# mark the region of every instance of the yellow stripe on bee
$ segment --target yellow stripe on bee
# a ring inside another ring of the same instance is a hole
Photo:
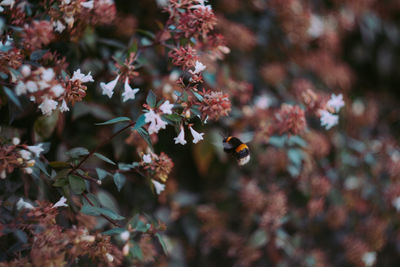
[[[237,153],[245,149],[248,149],[248,146],[246,144],[242,144],[238,146],[235,150]]]
[[[226,142],[229,142],[232,138],[232,136],[229,136],[226,140]]]

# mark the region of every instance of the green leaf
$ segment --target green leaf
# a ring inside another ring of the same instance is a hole
[[[37,61],[41,59],[48,51],[49,50],[37,50],[33,52],[30,56],[30,60],[35,61]]]
[[[112,175],[108,172],[102,169],[98,168],[96,168],[96,172],[99,179],[102,180],[109,175],[111,176]]]
[[[141,128],[137,129],[137,131],[146,142],[149,146],[151,149],[152,151],[153,149],[152,143],[150,137],[148,133],[145,129]]]
[[[155,235],[157,238],[162,247],[165,254],[168,255],[168,250],[166,245],[162,237],[159,233],[156,233]]]
[[[133,257],[139,260],[142,260],[143,258],[142,250],[141,250],[140,246],[136,243],[134,243],[132,248],[131,250]]]
[[[111,229],[106,231],[101,234],[106,235],[118,235],[124,232],[125,231],[127,231],[123,228],[113,228]]]
[[[79,158],[77,157],[88,155],[90,152],[85,148],[81,147],[77,147],[75,148],[74,148],[65,153],[68,156],[72,158]]]
[[[140,219],[137,223],[137,225],[135,229],[136,230],[140,232],[144,232],[144,233],[148,231],[150,229],[151,225],[147,223],[148,224],[143,223]]]
[[[119,163],[118,164],[118,169],[124,171],[128,171],[132,169],[133,168],[134,168],[136,167],[132,165],[134,164]]]
[[[54,187],[62,187],[68,185],[68,179],[66,178],[59,178],[61,179],[57,179],[53,184]]]
[[[97,207],[94,207],[90,205],[83,205],[80,211],[82,213],[88,215],[95,216],[99,216],[101,214],[99,210],[98,211]]]
[[[106,125],[113,124],[126,121],[131,121],[131,119],[127,117],[118,117],[113,119],[112,119],[102,123],[96,123],[96,125]]]
[[[59,171],[58,171],[56,175],[53,179],[55,180],[65,178],[68,176],[69,172],[72,169],[63,169]]]
[[[152,108],[154,108],[156,105],[156,96],[151,89],[148,94],[146,99],[146,103]]]
[[[50,175],[46,169],[46,165],[40,160],[41,159],[35,158],[35,167],[37,167],[44,173],[49,177],[50,177]]]
[[[135,126],[134,125],[133,130],[136,130],[140,128],[144,125],[146,124],[145,119],[145,114],[141,114],[143,115],[140,115],[136,121]]]
[[[288,143],[290,146],[295,145],[301,146],[301,147],[305,148],[307,146],[307,142],[299,136],[295,135],[297,136],[292,136],[288,139]]]
[[[122,216],[107,208],[105,208],[97,207],[85,204],[85,205],[82,206],[81,211],[83,213],[88,215],[95,216],[103,215],[109,217],[110,219],[117,220],[122,220],[126,218]]]
[[[85,199],[87,198],[82,197],[82,201],[84,204],[85,205],[89,205],[93,204],[93,206],[100,207],[101,205],[99,201],[96,196],[97,195],[95,195],[91,193],[87,193],[86,196],[89,200],[90,200],[91,204]]]
[[[285,144],[287,139],[286,136],[271,136],[269,139],[269,144],[270,144],[276,147],[280,148],[284,147]]]
[[[291,162],[296,166],[298,167],[301,166],[302,161],[304,156],[302,150],[298,149],[289,149],[288,152],[288,157]]]
[[[126,181],[126,177],[122,174],[118,172],[117,172],[113,175],[113,179],[116,186],[119,192],[122,188]]]
[[[104,161],[111,164],[115,165],[117,164],[103,155],[98,153],[94,153],[95,156]]]
[[[53,111],[51,115],[48,116],[46,115],[41,116],[35,121],[34,126],[35,133],[39,135],[42,139],[45,139],[50,138],[56,128],[59,116],[59,111],[58,109],[54,111]]]
[[[130,221],[130,223],[133,229],[134,227],[134,230],[137,226],[139,221],[139,213],[137,213]]]
[[[194,91],[192,91],[192,92],[197,99],[201,102],[203,101],[203,97],[198,93]]]
[[[249,245],[254,248],[259,248],[263,246],[267,243],[269,238],[265,230],[261,229],[258,229],[252,234],[249,241]]]
[[[80,194],[84,192],[86,188],[86,184],[84,180],[82,178],[75,175],[69,175],[68,177],[70,186],[73,193],[76,194]]]
[[[14,93],[12,90],[7,87],[3,86],[3,89],[8,98],[17,106],[21,109],[22,109],[22,107],[21,103],[18,98]]]
[[[182,118],[180,115],[176,114],[165,114],[167,115],[163,115],[163,118],[167,119],[166,120],[174,122],[179,123],[181,122]]]

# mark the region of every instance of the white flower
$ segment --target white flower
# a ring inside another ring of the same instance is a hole
[[[15,92],[17,96],[19,96],[26,93],[27,88],[26,88],[25,84],[21,81],[19,81],[15,88]]]
[[[31,158],[31,152],[30,152],[26,150],[23,150],[19,151],[19,152],[22,158],[26,160],[30,160]]]
[[[392,205],[397,209],[395,210],[400,211],[400,196],[398,197],[394,199],[393,198]]]
[[[150,124],[148,130],[149,134],[158,133],[159,130],[161,129],[165,129],[167,124],[165,121],[163,121],[159,114],[155,113],[151,108],[149,111],[150,112],[145,113],[145,121],[146,123],[150,122]]]
[[[195,144],[200,141],[203,140],[202,134],[203,135],[205,134],[203,133],[199,133],[194,130],[190,125],[189,128],[193,137],[193,143]]]
[[[69,111],[69,109],[65,101],[66,100],[63,100],[60,108],[60,111],[63,112]]]
[[[28,91],[32,93],[38,91],[38,87],[36,83],[32,81],[28,81],[25,85]]]
[[[74,17],[72,16],[68,17],[64,17],[64,19],[67,24],[70,28],[72,28],[74,23]]]
[[[65,89],[59,84],[56,85],[51,88],[51,90],[54,94],[57,97],[61,96],[64,93]]]
[[[324,30],[324,23],[322,19],[318,16],[314,15],[311,15],[310,25],[307,31],[308,35],[313,38],[317,38],[321,36],[323,34]]]
[[[139,90],[139,88],[132,89],[129,84],[128,82],[129,80],[127,77],[124,84],[124,93],[122,94],[123,98],[123,102],[125,102],[130,99],[134,100],[135,99],[135,95]]]
[[[63,0],[64,4],[68,4],[67,5],[71,3],[71,0]]]
[[[151,154],[144,154],[142,159],[144,163],[147,163],[148,164],[152,162],[152,159]]]
[[[113,262],[114,258],[110,253],[106,253],[106,257],[109,262]]]
[[[5,179],[7,176],[6,171],[4,170],[2,170],[1,174],[0,172],[0,177],[1,179]]]
[[[63,196],[62,196],[59,201],[56,202],[52,207],[52,208],[63,207],[68,207],[68,204],[66,204],[67,199]]]
[[[124,232],[120,233],[120,237],[123,241],[127,241],[128,240],[130,236],[130,232],[126,230]]]
[[[175,144],[179,144],[184,145],[187,143],[185,139],[185,134],[184,129],[181,125],[181,130],[178,136],[174,138],[175,142]]]
[[[270,107],[271,103],[271,99],[266,95],[262,95],[258,97],[257,97],[255,101],[255,106],[260,109],[268,109],[266,108]]]
[[[153,184],[157,194],[159,195],[161,192],[165,190],[165,185],[158,182],[152,179],[152,182]]]
[[[51,68],[47,68],[49,69],[45,69],[42,73],[42,76],[41,76],[44,81],[48,82],[52,80],[54,78],[55,74],[53,69]]]
[[[368,253],[364,253],[362,257],[362,260],[367,267],[374,265],[376,261],[376,252],[366,252]]]
[[[174,105],[172,103],[171,105],[168,99],[167,101],[166,101],[160,106],[160,110],[165,114],[172,114],[172,109]]]
[[[34,146],[29,146],[27,147],[31,152],[35,154],[36,157],[39,157],[42,152],[44,151],[43,146],[43,144],[39,144]]]
[[[106,84],[107,83],[101,82],[100,85],[103,91],[102,93],[103,95],[107,95],[110,99],[111,98],[114,92],[114,89],[117,84],[118,80],[120,76],[119,74],[115,79]]]
[[[94,5],[94,1],[92,0],[91,1],[83,2],[81,4],[82,6],[89,9],[93,9]]]
[[[24,77],[28,77],[31,73],[31,69],[29,65],[23,65],[21,68],[21,73]]]
[[[46,81],[42,80],[41,80],[37,82],[37,84],[40,90],[43,90],[49,87],[50,86]]]
[[[345,106],[345,104],[343,100],[343,95],[341,94],[338,95],[332,94],[330,99],[327,103],[327,105],[335,109],[336,112],[339,112],[340,109]]]
[[[0,12],[3,12],[4,10],[4,9],[1,5],[0,7]]]
[[[206,69],[206,66],[200,62],[198,61],[195,62],[195,67],[194,65],[195,70],[194,71],[190,70],[188,71],[192,74],[197,74],[201,72]]]
[[[32,174],[33,172],[32,168],[28,167],[23,169],[25,170],[24,171],[28,174]]]
[[[338,124],[339,119],[338,115],[331,114],[331,113],[325,110],[320,110],[321,117],[320,118],[321,126],[325,126],[326,131],[327,130]]]
[[[91,77],[91,72],[90,72],[86,75],[82,73],[81,73],[80,69],[76,69],[78,70],[74,71],[73,75],[71,79],[71,81],[79,80],[83,83],[90,82],[94,82],[92,75]]]
[[[65,30],[66,26],[59,20],[58,20],[54,22],[53,23],[53,27],[56,29],[53,29],[57,32],[61,33]]]
[[[49,97],[45,97],[44,101],[39,105],[39,107],[44,115],[49,115],[53,112],[52,111],[56,109],[58,103],[57,102],[53,100],[48,98]]]
[[[20,139],[18,137],[14,137],[12,140],[13,145],[19,145],[20,143]]]
[[[33,205],[29,203],[24,201],[23,198],[20,198],[18,202],[16,203],[17,207],[18,210],[25,209],[33,209],[34,207]]]
[[[0,4],[1,5],[6,6],[10,6],[11,9],[14,5],[15,3],[15,0],[3,0]]]

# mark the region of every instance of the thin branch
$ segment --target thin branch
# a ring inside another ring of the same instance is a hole
[[[82,164],[88,159],[97,151],[103,146],[107,144],[115,137],[127,129],[135,125],[135,122],[130,122],[129,125],[128,125],[121,129],[105,140],[100,144],[96,147],[79,162],[75,167],[70,170],[68,174],[70,174],[74,172],[78,169],[79,169]]]

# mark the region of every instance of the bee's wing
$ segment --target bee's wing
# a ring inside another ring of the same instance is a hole
[[[241,136],[239,137],[242,142],[245,143],[249,143],[253,140],[254,134],[254,132],[245,132],[239,135]]]

